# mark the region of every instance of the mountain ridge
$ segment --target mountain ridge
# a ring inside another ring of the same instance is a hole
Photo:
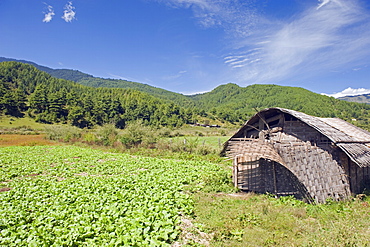
[[[121,88],[128,88],[133,89],[153,95],[165,100],[169,99],[179,104],[183,104],[187,106],[193,106],[192,104],[185,95],[156,87],[147,84],[118,79],[101,78],[90,75],[77,70],[69,69],[54,69],[45,66],[39,65],[31,61],[22,60],[14,59],[10,58],[0,57],[0,62],[8,61],[12,61],[24,63],[32,65],[38,69],[47,73],[54,77],[61,79],[69,80],[73,81],[82,85],[94,87]]]
[[[367,126],[370,121],[370,106],[346,101],[315,93],[303,88],[295,87],[282,86],[271,84],[256,84],[245,87],[241,87],[237,84],[231,83],[220,85],[209,92],[193,95],[185,95],[150,86],[150,85],[114,79],[106,79],[94,77],[83,73],[79,71],[69,70],[57,70],[60,77],[73,77],[78,85],[96,88],[126,89],[135,90],[153,96],[166,102],[175,104],[188,109],[187,111],[200,116],[215,120],[224,121],[240,125],[242,124],[259,110],[271,107],[281,107],[303,112],[310,115],[321,117],[337,117],[348,121],[357,120],[356,125]],[[52,69],[42,66],[42,68],[51,71],[56,72]]]
[[[243,88],[233,83],[223,84],[218,86],[212,90],[208,92],[191,95],[186,95],[179,93],[174,92],[157,87],[149,85],[149,84],[134,82],[126,80],[120,79],[104,78],[96,77],[92,75],[82,72],[78,70],[70,69],[54,69],[46,66],[40,65],[36,63],[31,61],[14,59],[10,58],[0,57],[0,62],[7,61],[14,61],[33,65],[38,69],[47,73],[54,77],[61,79],[70,80],[86,86],[97,87],[122,88],[129,88],[134,89],[152,94],[164,99],[168,99],[169,98],[174,101],[179,101],[176,103],[183,103],[188,100],[185,98],[189,98],[197,100],[201,95],[207,94],[213,92],[214,90],[219,91],[225,86],[232,84],[240,88]],[[347,96],[339,97],[338,99],[351,102],[363,103],[370,104],[370,94],[360,94],[362,95],[351,96]],[[234,94],[236,92],[229,92]],[[191,104],[188,101],[187,104]],[[180,100],[177,98],[181,98]]]
[[[338,99],[347,101],[351,102],[355,102],[360,103],[370,104],[370,94],[360,94],[362,95],[349,96],[339,97]]]

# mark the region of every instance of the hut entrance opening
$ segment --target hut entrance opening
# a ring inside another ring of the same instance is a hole
[[[243,191],[261,193],[270,193],[279,196],[286,196],[291,195],[298,199],[304,199],[308,201],[312,201],[312,199],[306,188],[291,171],[281,164],[275,161],[261,158],[261,159],[253,161],[243,161],[242,157],[236,157],[234,161],[234,185]]]

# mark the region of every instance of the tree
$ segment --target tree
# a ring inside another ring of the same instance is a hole
[[[35,89],[34,93],[32,94],[31,95],[29,99],[30,109],[32,112],[37,114],[46,111],[48,107],[48,93],[46,88],[44,84],[38,84]]]
[[[84,110],[82,107],[78,106],[74,106],[70,108],[68,116],[68,120],[70,123],[72,125],[80,128],[91,127],[91,125],[85,118]]]

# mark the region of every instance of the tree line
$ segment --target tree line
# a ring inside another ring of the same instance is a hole
[[[26,114],[33,118],[38,122],[45,123],[67,123],[82,128],[90,128],[96,125],[102,125],[108,123],[113,124],[118,128],[124,128],[127,122],[134,121],[140,119],[146,124],[157,126],[180,126],[186,123],[190,123],[197,113],[192,109],[185,109],[176,104],[158,99],[148,94],[131,89],[103,88],[94,88],[80,85],[68,80],[54,78],[30,65],[16,62],[4,62],[0,64],[0,109],[1,113],[13,116],[20,117]]]
[[[199,119],[206,119],[241,125],[259,110],[270,107],[280,107],[300,111],[310,115],[321,117],[337,117],[351,122],[362,128],[369,129],[370,117],[370,105],[349,102],[314,93],[302,88],[273,85],[252,85],[244,88],[232,83],[219,86],[210,92],[191,96],[187,96],[152,87],[148,85],[118,80],[111,80],[92,77],[84,77],[83,81],[85,85],[68,80],[55,78],[37,69],[31,65],[17,62],[1,62],[0,67],[0,113],[18,117],[26,114],[39,122],[46,123],[67,123],[82,128],[89,128],[107,123],[113,124],[118,128],[124,128],[127,123],[137,120],[142,120],[145,125],[173,127],[195,122]],[[78,76],[75,72],[67,70],[68,73]]]
[[[196,106],[210,113],[217,118],[226,120],[231,122],[246,121],[259,110],[271,107],[278,107],[290,109],[302,112],[311,115],[319,117],[335,117],[350,121],[362,127],[369,128],[370,118],[370,105],[344,101],[323,95],[317,94],[303,88],[272,85],[251,85],[247,87],[240,87],[235,84],[231,83],[219,86],[210,92],[203,94],[191,96],[196,103]],[[356,121],[351,120],[356,119]]]

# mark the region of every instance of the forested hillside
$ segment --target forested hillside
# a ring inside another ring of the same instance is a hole
[[[46,123],[67,123],[79,127],[90,127],[107,123],[115,124],[116,127],[121,128],[125,126],[126,122],[141,119],[146,123],[151,125],[172,126],[180,126],[185,123],[189,123],[193,117],[193,112],[183,108],[171,102],[166,102],[147,94],[131,89],[93,88],[77,84],[71,81],[55,78],[44,72],[40,71],[31,65],[15,62],[2,62],[0,65],[0,111],[5,114],[15,116],[22,116],[25,112],[39,122]]]
[[[45,66],[39,65],[33,62],[24,60],[20,60],[2,57],[0,57],[0,62],[7,62],[11,61],[29,64],[35,67],[39,70],[43,71],[56,78],[68,80],[76,82],[83,79],[84,78],[91,78],[94,76],[78,71],[79,70],[63,69],[53,69]]]
[[[194,95],[190,97],[194,100],[196,106],[220,118],[230,121],[236,121],[239,119],[247,119],[256,113],[256,109],[260,110],[264,108],[273,107],[279,107],[291,109],[303,112],[310,115],[322,117],[336,117],[348,120],[357,119],[356,124],[365,125],[369,124],[370,114],[370,106],[368,105],[349,102],[318,94],[312,92],[302,88],[273,85],[252,85],[244,88],[232,83],[216,87],[213,91],[204,94]]]
[[[47,123],[60,122],[67,122],[80,127],[90,127],[96,124],[100,125],[109,122],[114,122],[117,127],[123,127],[128,120],[143,119],[147,124],[176,126],[196,120],[198,116],[209,119],[241,125],[259,110],[269,107],[281,107],[295,110],[319,117],[337,117],[351,122],[361,127],[369,129],[370,115],[370,105],[349,102],[314,93],[302,88],[273,85],[254,85],[243,87],[231,83],[222,85],[207,93],[188,96],[153,87],[149,85],[121,80],[97,78],[76,70],[61,69],[57,70],[37,65],[41,69],[49,74],[40,71],[29,65],[12,62],[1,63],[0,79],[2,83],[2,96],[1,111],[7,114],[19,115],[26,111],[38,121]],[[38,94],[45,94],[47,98],[42,106],[35,104],[34,100]],[[70,80],[53,78],[48,74],[55,75],[60,78],[69,78]],[[73,103],[73,98],[79,103]],[[41,107],[39,111],[37,107]]]
[[[160,88],[158,88],[145,84],[118,79],[106,79],[93,77],[91,78],[84,78],[76,82],[80,84],[93,87],[119,88],[133,89],[150,94],[154,96],[168,101],[169,100],[177,104],[179,104],[185,107],[190,107],[194,106],[193,101],[186,96],[178,93],[171,92]]]
[[[191,100],[187,96],[177,93],[172,92],[167,90],[151,86],[146,84],[119,79],[109,79],[93,77],[94,76],[76,70],[66,69],[54,69],[44,66],[39,65],[33,62],[0,57],[0,62],[8,61],[12,61],[24,63],[29,64],[34,66],[38,69],[47,73],[56,78],[68,80],[73,81],[86,86],[98,88],[99,87],[111,88],[115,88],[134,89],[151,95],[160,98],[164,100],[169,100],[173,102],[182,106],[190,107],[194,106]]]

